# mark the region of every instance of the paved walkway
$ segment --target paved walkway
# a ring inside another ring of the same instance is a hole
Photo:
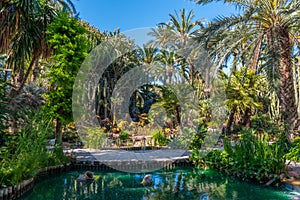
[[[169,149],[159,150],[140,150],[136,151],[114,150],[107,150],[85,149],[76,149],[72,150],[69,150],[69,152],[76,156],[76,162],[93,162],[97,161],[108,166],[121,171],[136,172],[152,171],[161,168],[165,167],[175,162],[189,162],[189,155],[190,153],[184,150],[173,150]]]

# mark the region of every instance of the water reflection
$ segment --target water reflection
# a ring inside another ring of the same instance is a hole
[[[161,171],[151,174],[153,185],[145,188],[141,183],[145,174],[130,174],[118,172],[109,173],[95,172],[95,180],[91,182],[79,182],[75,180],[81,172],[71,172],[47,179],[37,184],[32,192],[21,199],[28,200],[42,199],[47,200],[53,199],[62,200],[100,199],[107,200],[124,200],[128,199],[153,200],[159,199],[164,200],[175,199],[186,199],[190,200],[194,199],[201,200],[223,200],[228,199],[232,200],[249,199],[291,199],[291,197],[287,192],[279,191],[271,189],[236,181],[235,179],[229,178],[213,171],[204,171],[192,169],[179,169],[172,171]]]

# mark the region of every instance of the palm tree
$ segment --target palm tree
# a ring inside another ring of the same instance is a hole
[[[288,141],[292,140],[294,131],[298,129],[299,123],[297,111],[297,107],[294,94],[295,90],[293,83],[292,62],[292,57],[293,49],[292,42],[293,36],[299,32],[300,22],[300,2],[296,0],[254,0],[250,1],[234,0],[226,0],[225,3],[234,5],[238,7],[243,11],[243,15],[232,16],[223,18],[219,17],[215,22],[210,24],[205,31],[201,33],[200,39],[203,39],[210,50],[214,48],[215,50],[211,51],[216,57],[220,66],[238,46],[244,43],[243,51],[248,51],[248,60],[249,66],[252,62],[251,68],[257,68],[258,60],[262,63],[262,67],[268,72],[269,76],[274,83],[274,87],[277,91],[280,103],[283,121],[286,125],[286,134]],[[213,1],[203,0],[195,0],[200,4],[206,4]],[[262,51],[266,52],[267,57],[263,57],[261,53]],[[237,30],[243,30],[242,34],[237,34]],[[229,41],[228,45],[225,41]]]
[[[227,98],[225,103],[230,111],[228,122],[226,128],[226,135],[230,132],[231,127],[234,122],[236,118],[240,118],[239,123],[246,125],[250,125],[250,116],[254,111],[258,109],[262,109],[262,104],[259,100],[257,95],[259,91],[260,91],[265,87],[263,77],[264,76],[255,74],[255,70],[254,70],[244,68],[240,70],[236,70],[229,76],[225,73],[221,71],[221,75],[225,86],[226,94]]]
[[[21,91],[27,81],[29,76],[32,72],[37,73],[38,61],[40,57],[48,57],[51,51],[47,44],[46,39],[47,38],[46,33],[47,27],[57,15],[57,12],[64,10],[71,13],[76,11],[73,4],[70,0],[62,1],[64,0],[49,0],[45,1],[33,0],[7,0],[0,3],[1,8],[0,23],[1,28],[0,33],[0,53],[6,53],[8,56],[7,64],[6,68],[9,68],[13,70],[13,82],[20,86],[19,87],[17,94]],[[18,74],[17,80],[14,78]]]
[[[178,61],[180,61],[181,60],[179,56],[173,51],[162,50],[159,55],[160,61],[159,61],[163,66],[164,70],[165,68],[163,83],[166,84],[166,80],[168,80],[168,84],[172,84],[172,80],[173,80],[173,84],[179,81],[175,78],[179,78],[173,75],[176,75],[176,70],[178,70],[180,66]]]
[[[186,12],[183,8],[180,13],[175,12],[176,15],[170,14],[170,21],[167,23],[160,23],[156,30],[154,29],[149,35],[153,36],[155,39],[153,43],[158,44],[164,48],[174,52],[182,50],[187,47],[189,41],[195,37],[197,33],[197,26],[203,26],[199,21],[193,21],[194,17],[193,11]],[[191,83],[193,83],[194,75],[194,66],[191,60],[187,59],[189,70],[189,78]]]

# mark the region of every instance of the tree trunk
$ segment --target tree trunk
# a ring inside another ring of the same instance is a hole
[[[249,127],[250,125],[250,118],[252,113],[250,108],[246,108],[242,121],[242,125],[246,127]]]
[[[262,34],[259,39],[259,41],[255,48],[253,57],[251,61],[250,69],[255,70],[256,72],[258,63],[261,50],[262,42]]]
[[[31,81],[34,82],[35,82],[37,77],[39,73],[39,61],[40,60],[36,59],[34,64],[34,68],[33,68]]]
[[[280,102],[280,106],[284,123],[287,126],[285,131],[288,141],[291,142],[294,136],[294,131],[298,129],[299,123],[296,103],[294,93],[295,95],[295,90],[293,82],[292,62],[291,55],[292,50],[290,41],[289,32],[286,28],[281,26],[277,26],[275,30],[275,34],[279,36],[277,39],[279,50],[278,54],[280,59],[279,60],[279,71],[280,75],[279,79],[280,83],[279,96]]]
[[[57,118],[56,121],[56,126],[55,139],[55,143],[60,145],[61,143],[62,145],[62,123],[61,123],[59,118]]]
[[[225,134],[228,136],[230,133],[231,127],[233,123],[234,119],[234,117],[236,110],[236,106],[234,106],[231,110],[228,121],[225,131]]]
[[[17,78],[16,83],[17,85],[21,85],[24,81],[24,65],[23,63],[20,69],[19,68],[19,73],[17,73]]]
[[[36,55],[34,55],[27,70],[25,75],[21,82],[19,87],[18,90],[12,93],[12,97],[15,97],[19,95],[24,87],[27,80],[31,71],[32,71],[32,69],[35,63],[38,58],[38,56]]]
[[[190,65],[189,72],[190,84],[193,85],[194,79],[194,66],[192,62],[190,62],[189,65]],[[206,84],[208,84],[207,82]]]
[[[180,126],[181,124],[180,114],[179,107],[177,107],[174,109],[174,113],[177,123],[177,125]]]

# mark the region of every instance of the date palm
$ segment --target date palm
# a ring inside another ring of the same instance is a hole
[[[294,95],[295,89],[293,83],[292,63],[293,45],[293,37],[299,32],[300,22],[300,2],[297,0],[250,0],[246,1],[240,0],[226,0],[225,3],[234,5],[240,8],[243,12],[241,15],[219,18],[202,32],[200,38],[205,41],[212,54],[217,56],[220,65],[235,50],[243,43],[243,51],[248,53],[247,61],[248,65],[257,65],[259,60],[262,64],[261,66],[268,72],[269,76],[273,82],[279,98],[283,121],[286,125],[286,135],[289,142],[293,137],[294,131],[298,129],[299,123],[297,111],[297,107]],[[206,4],[213,1],[209,0],[195,0],[200,4]],[[267,56],[261,56],[262,50]]]
[[[180,67],[185,65],[183,65],[183,63],[178,62],[182,60],[174,51],[172,51],[162,50],[159,55],[161,65],[162,65],[165,70],[164,75],[163,83],[167,83],[166,81],[168,80],[168,84],[174,84],[179,83],[180,80],[182,82],[185,81],[180,79],[185,78],[187,77],[178,77],[176,72],[183,71],[184,69]],[[184,73],[180,73],[183,74],[184,76]]]
[[[175,12],[175,15],[169,14],[171,20],[167,23],[161,23],[156,29],[152,31],[149,35],[153,36],[155,39],[154,44],[158,44],[164,48],[177,53],[180,53],[176,51],[181,51],[186,48],[189,42],[193,38],[195,38],[197,31],[197,27],[202,25],[199,21],[194,21],[194,15],[193,11],[186,12],[183,8],[179,13]],[[187,57],[188,66],[189,74],[189,79],[191,83],[193,83],[194,75],[194,67]]]

